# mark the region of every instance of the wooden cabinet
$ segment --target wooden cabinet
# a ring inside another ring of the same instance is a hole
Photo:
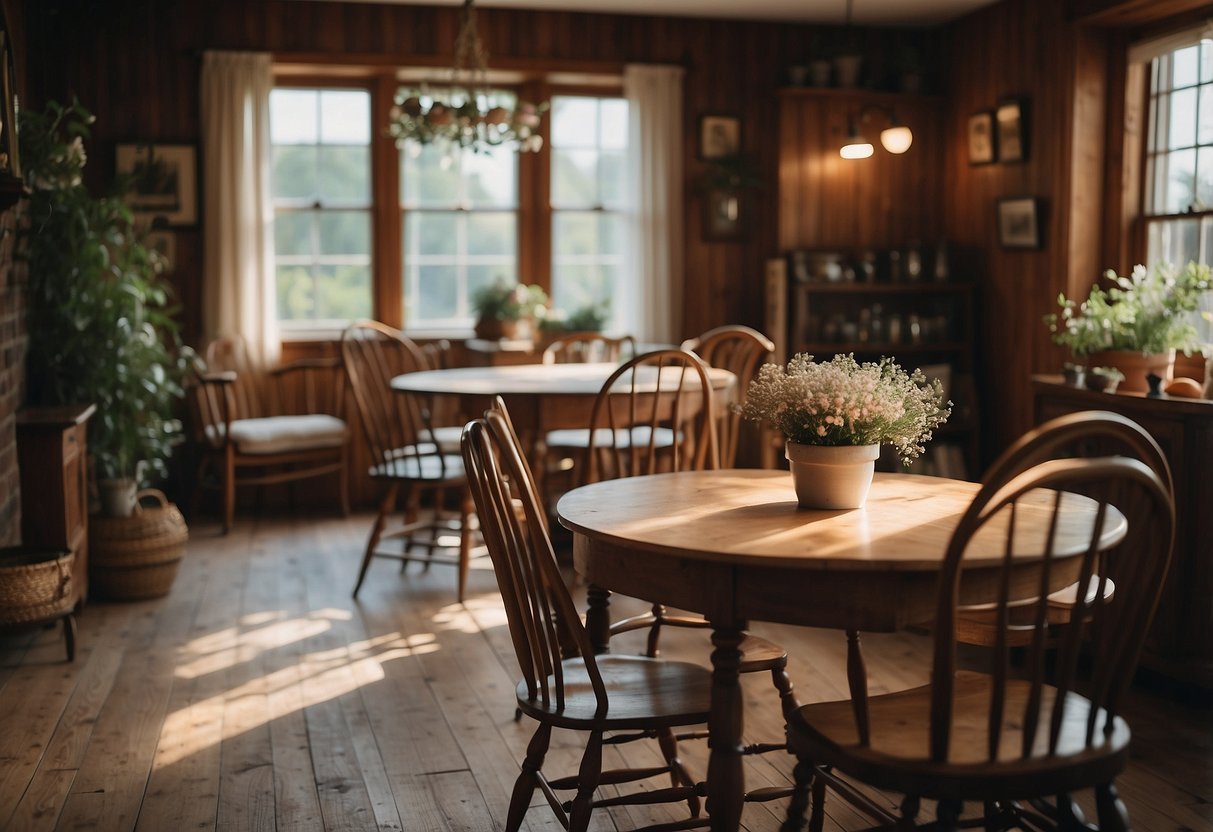
[[[1116,412],[1136,421],[1156,439],[1168,458],[1175,486],[1176,520],[1176,540],[1171,566],[1141,664],[1177,680],[1213,691],[1213,510],[1213,401],[1163,398],[1154,400],[1142,394],[1107,394],[1064,386],[1058,377],[1034,377],[1035,416],[1038,423],[1071,412],[1096,409]]]
[[[797,280],[794,267],[787,281],[787,318],[785,330],[787,354],[808,353],[821,360],[836,354],[854,353],[858,361],[874,361],[883,356],[893,357],[906,369],[922,368],[928,376],[940,378],[954,406],[952,418],[936,433],[916,472],[963,478],[975,477],[979,470],[976,418],[976,396],[973,380],[974,346],[974,288],[971,282],[926,279],[902,282],[841,280],[837,281]]]
[[[22,542],[27,546],[71,549],[76,554],[72,582],[77,594],[76,604],[86,601],[88,555],[87,422],[95,409],[94,405],[26,409],[17,416],[17,440],[22,500]]]

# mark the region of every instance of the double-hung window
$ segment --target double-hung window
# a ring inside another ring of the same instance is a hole
[[[1149,125],[1146,146],[1146,185],[1144,209],[1147,263],[1168,261],[1181,266],[1189,261],[1210,263],[1213,256],[1213,39],[1193,33],[1191,43],[1155,57],[1149,68]],[[1213,330],[1202,320],[1202,341],[1213,341]]]
[[[285,331],[332,329],[355,319],[372,316],[372,201],[370,145],[372,127],[370,93],[364,89],[311,89],[282,87],[272,90],[270,100],[272,159],[271,187],[274,209],[276,294],[279,323]]]

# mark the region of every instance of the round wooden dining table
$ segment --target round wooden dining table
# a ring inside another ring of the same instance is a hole
[[[587,625],[595,650],[608,650],[609,596],[612,591],[705,614],[713,628],[713,684],[709,725],[708,807],[712,830],[738,830],[745,792],[742,762],[742,696],[738,677],[739,647],[750,619],[855,631],[891,631],[931,621],[935,610],[938,574],[953,530],[980,487],[977,483],[904,474],[876,474],[865,508],[841,511],[798,509],[789,472],[764,470],[690,471],[611,480],[576,488],[560,498],[556,514],[574,536],[574,567],[590,583]],[[1052,492],[1027,494],[1017,509],[1012,584],[1027,596],[1038,587]],[[1005,553],[1006,511],[987,525],[966,551],[960,589],[961,605],[988,603],[997,597],[997,572]],[[1054,549],[1053,590],[1074,582],[1096,518],[1096,502],[1068,492],[1063,496]],[[1128,529],[1124,516],[1109,506],[1100,538],[1101,549],[1119,544]]]

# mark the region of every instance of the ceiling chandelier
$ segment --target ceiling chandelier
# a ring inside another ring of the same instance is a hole
[[[431,91],[424,84],[417,88],[400,87],[395,96],[395,105],[392,109],[389,133],[402,149],[410,138],[421,145],[438,142],[479,153],[503,145],[513,144],[518,151],[533,152],[541,149],[543,140],[539,132],[542,114],[549,108],[547,103],[518,102],[513,94],[490,90],[487,80],[487,54],[477,30],[473,0],[464,0],[449,84],[444,92]]]

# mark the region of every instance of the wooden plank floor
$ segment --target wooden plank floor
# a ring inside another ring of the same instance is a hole
[[[211,526],[196,526],[174,591],[165,599],[127,604],[92,602],[80,617],[78,659],[66,664],[58,629],[0,637],[0,829],[188,830],[499,830],[532,725],[512,721],[515,666],[502,608],[486,559],[473,569],[467,604],[454,603],[454,571],[440,566],[424,573],[414,564],[404,576],[391,561],[375,561],[358,604],[348,597],[370,516],[345,519],[310,518],[246,521],[224,538]],[[1213,832],[1213,712],[1137,692],[1128,713],[1135,735],[1133,762],[1120,787],[1138,829]],[[793,656],[791,672],[802,702],[833,698],[845,692],[844,641],[839,633],[759,625],[754,629],[785,644]],[[865,639],[874,692],[920,684],[930,646],[920,637],[902,635]],[[767,678],[746,678],[748,740],[775,740],[781,732],[777,700]],[[591,829],[612,832],[678,816],[676,809],[633,807],[598,813]],[[778,752],[746,761],[751,786],[788,783],[791,759]],[[667,654],[707,663],[704,633],[681,631],[664,640]],[[785,805],[779,802],[746,806],[743,825],[753,832],[778,830]],[[548,764],[572,771],[580,757],[579,737],[556,734]],[[653,762],[655,751],[637,743],[611,748],[605,764]],[[837,800],[828,802],[828,829],[863,828],[863,818]],[[560,826],[537,795],[525,829],[558,830]],[[706,769],[706,746],[696,741],[685,746],[687,762],[700,774]],[[617,613],[640,607],[616,598]]]

